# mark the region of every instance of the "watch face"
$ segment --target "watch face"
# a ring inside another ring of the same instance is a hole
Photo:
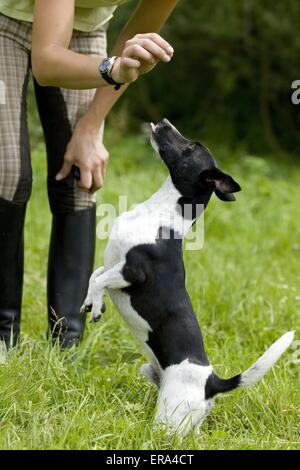
[[[106,58],[105,58],[102,62],[100,66],[100,72],[103,73],[107,73],[110,67],[111,63],[111,59],[108,57]]]

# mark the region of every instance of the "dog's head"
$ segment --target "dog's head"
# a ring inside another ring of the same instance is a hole
[[[160,388],[159,393],[157,409],[155,420],[156,422],[178,431],[181,435],[187,435],[191,430],[198,431],[203,421],[210,411],[213,405],[214,397],[218,394],[228,392],[240,387],[251,385],[255,383],[264,376],[266,372],[270,369],[292,342],[294,337],[294,332],[289,332],[280,337],[248,370],[229,379],[220,379],[213,371],[212,366],[203,366],[191,363],[187,359],[181,363],[167,367],[160,375],[159,381],[156,379],[146,374],[151,381],[156,383]]]
[[[163,119],[162,121],[155,125],[151,122],[151,142],[153,147],[159,154],[169,170],[173,183],[183,197],[194,199],[202,195],[215,193],[222,201],[234,201],[235,197],[232,193],[240,191],[241,189],[238,183],[234,181],[232,177],[223,172],[217,167],[214,159],[211,153],[205,146],[198,142],[191,141],[184,137],[179,132],[167,119]]]

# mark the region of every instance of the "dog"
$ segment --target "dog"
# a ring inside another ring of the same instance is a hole
[[[166,118],[156,125],[151,124],[151,143],[169,170],[169,176],[160,189],[147,200],[116,219],[104,255],[104,265],[93,273],[90,280],[87,296],[81,309],[82,313],[91,312],[91,321],[98,321],[105,309],[103,297],[107,292],[151,361],[141,367],[141,373],[158,386],[159,390],[155,421],[184,435],[193,430],[197,432],[204,419],[212,408],[214,396],[244,386],[253,384],[266,373],[293,341],[294,332],[287,332],[269,348],[248,370],[229,379],[221,379],[214,372],[205,352],[201,331],[195,316],[185,285],[182,242],[188,231],[206,207],[213,193],[221,200],[229,202],[235,200],[234,193],[241,190],[239,184],[230,176],[219,169],[210,151],[200,143],[191,141],[184,137]]]

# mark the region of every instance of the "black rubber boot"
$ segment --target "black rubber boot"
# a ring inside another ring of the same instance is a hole
[[[58,214],[53,216],[48,268],[48,308],[49,330],[54,340],[58,339],[62,348],[69,347],[79,342],[83,335],[85,323],[85,315],[80,313],[80,308],[87,293],[89,279],[92,274],[95,248],[96,208],[93,208],[72,213]]]
[[[26,204],[19,205],[0,198],[0,339],[4,340],[7,348],[15,346],[19,337],[20,328],[23,279],[24,251],[23,237],[26,208]]]

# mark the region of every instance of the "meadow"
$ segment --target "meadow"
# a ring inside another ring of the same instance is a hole
[[[155,387],[138,374],[145,359],[130,331],[108,299],[106,312],[99,324],[87,324],[84,340],[79,348],[62,353],[46,340],[46,279],[47,257],[51,219],[46,194],[46,166],[43,146],[37,145],[32,154],[34,188],[26,220],[26,261],[23,309],[22,338],[19,348],[10,352],[5,363],[0,365],[0,449],[300,449],[299,399],[300,327],[300,237],[299,228],[300,206],[300,162],[287,155],[249,155],[242,146],[231,150],[214,143],[208,143],[222,169],[232,175],[243,187],[235,203],[226,204],[213,197],[205,214],[205,242],[202,251],[185,251],[186,283],[196,314],[201,326],[208,357],[219,375],[226,378],[246,369],[271,343],[288,330],[296,330],[296,342],[258,385],[217,397],[214,409],[202,426],[200,434],[180,441],[177,436],[161,429],[153,430],[152,423],[157,393]],[[166,176],[166,169],[155,155],[143,133],[119,137],[109,130],[106,144],[110,152],[110,162],[105,186],[98,194],[98,204],[105,202],[118,206],[119,195],[127,195],[129,205],[142,201],[158,188]],[[101,264],[105,240],[97,240],[96,267]]]

